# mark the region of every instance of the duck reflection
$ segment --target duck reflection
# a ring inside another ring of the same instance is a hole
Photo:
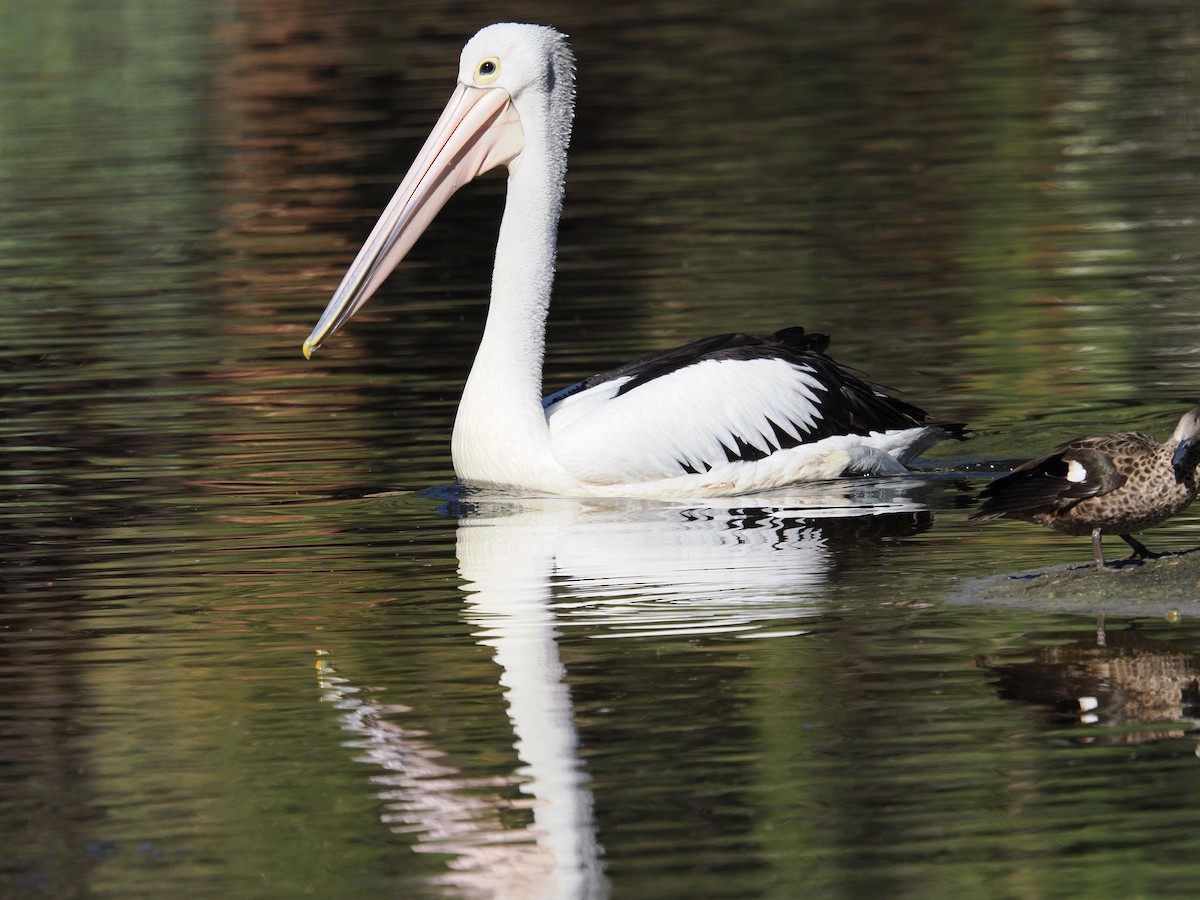
[[[1105,643],[1088,640],[1040,648],[1032,661],[1009,663],[994,657],[979,658],[978,663],[996,675],[998,696],[1046,707],[1066,724],[1079,726],[1082,741],[1112,744],[1138,744],[1179,737],[1200,729],[1200,654],[1184,652],[1168,642],[1152,639],[1139,630],[1107,631]]]
[[[326,698],[343,710],[342,724],[365,750],[364,760],[383,770],[391,826],[416,834],[420,849],[452,854],[450,883],[504,897],[589,897],[607,893],[591,789],[579,753],[580,739],[558,641],[565,630],[579,628],[587,637],[612,638],[646,634],[729,634],[740,638],[803,632],[802,622],[816,614],[830,570],[859,556],[872,563],[878,560],[882,539],[915,534],[928,528],[933,518],[918,495],[932,489],[929,480],[902,478],[811,485],[807,493],[693,505],[636,501],[473,496],[449,500],[443,510],[457,517],[456,549],[465,598],[464,616],[479,644],[492,648],[521,765],[504,784],[481,785],[451,765],[428,733],[402,727],[391,720],[399,710],[381,706],[333,671],[328,657],[319,664]],[[518,826],[511,814],[513,789],[528,796],[531,816]]]

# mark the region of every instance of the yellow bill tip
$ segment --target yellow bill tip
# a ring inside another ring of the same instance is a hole
[[[303,354],[306,360],[311,358],[315,348],[312,343],[311,339],[306,339],[303,344],[302,349]]]

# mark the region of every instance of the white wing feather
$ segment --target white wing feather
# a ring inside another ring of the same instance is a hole
[[[749,360],[704,360],[654,379],[617,397],[617,392],[630,378],[614,379],[556,401],[546,409],[554,456],[572,476],[592,482],[647,481],[683,475],[687,466],[701,472],[727,461],[726,447],[735,451],[738,438],[768,454],[779,446],[772,422],[798,440],[820,420],[821,384],[811,369],[780,359]]]

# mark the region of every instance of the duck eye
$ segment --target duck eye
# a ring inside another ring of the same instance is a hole
[[[475,81],[479,84],[488,84],[494,81],[498,78],[500,70],[499,59],[492,57],[479,62],[475,74]]]

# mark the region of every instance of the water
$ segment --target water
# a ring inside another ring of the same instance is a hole
[[[574,36],[581,91],[547,360],[548,390],[655,348],[731,328],[764,331],[795,323],[833,335],[835,356],[977,436],[935,449],[914,476],[808,487],[753,502],[631,503],[462,496],[450,489],[449,427],[479,332],[503,181],[490,178],[457,196],[383,292],[310,363],[298,347],[447,96],[460,44],[491,16],[442,3],[49,3],[0,13],[0,441],[4,448],[0,630],[0,885],[7,896],[659,896],[1182,896],[1197,879],[1197,623],[1155,618],[1109,622],[1106,646],[1096,646],[1094,615],[947,606],[940,599],[964,577],[1087,559],[1088,543],[1019,524],[967,525],[983,470],[1087,431],[1130,426],[1163,434],[1197,397],[1200,17],[1191,4],[989,4],[640,4],[587,11],[560,3],[509,6],[504,16],[551,22]],[[1194,513],[1145,535],[1155,550],[1200,544]]]

